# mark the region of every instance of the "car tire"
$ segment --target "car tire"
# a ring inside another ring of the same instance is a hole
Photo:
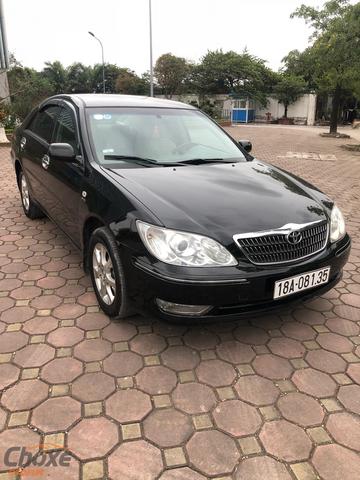
[[[23,210],[26,216],[31,219],[36,219],[44,217],[44,214],[40,208],[35,204],[31,198],[30,194],[27,180],[25,175],[21,169],[19,176],[19,188],[21,199]]]
[[[126,280],[117,244],[114,237],[107,227],[100,227],[95,230],[91,236],[89,244],[88,255],[88,262],[90,269],[91,279],[98,302],[102,310],[110,317],[124,318],[132,314],[127,297]]]

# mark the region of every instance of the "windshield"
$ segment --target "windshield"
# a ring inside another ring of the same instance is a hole
[[[115,165],[124,167],[135,166],[143,166],[147,159],[152,166],[158,163],[164,165],[170,165],[193,160],[199,161],[245,161],[245,157],[235,143],[213,122],[200,112],[195,110],[158,108],[97,108],[87,108],[87,121],[93,149],[99,163],[105,166]],[[139,160],[144,159],[143,165]]]

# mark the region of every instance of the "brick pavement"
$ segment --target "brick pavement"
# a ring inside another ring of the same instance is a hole
[[[0,148],[0,384],[0,472],[6,470],[2,460],[8,446],[31,446],[41,463],[41,453],[49,449],[68,448],[71,458],[69,467],[45,467],[42,477],[29,465],[15,475],[0,473],[0,480],[15,478],[146,480],[203,480],[207,478],[243,480],[309,480],[317,478],[328,480],[356,480],[360,475],[360,156],[340,149],[343,141],[320,138],[315,131],[293,128],[247,126],[228,129],[234,137],[252,139],[257,156],[286,168],[316,184],[335,199],[346,215],[348,228],[353,238],[353,251],[342,282],[327,294],[306,304],[271,315],[232,323],[205,325],[201,328],[169,324],[138,316],[119,322],[111,321],[99,311],[88,277],[82,272],[79,254],[54,224],[47,220],[30,221],[23,215],[7,148]],[[321,156],[336,155],[336,160],[318,160]]]

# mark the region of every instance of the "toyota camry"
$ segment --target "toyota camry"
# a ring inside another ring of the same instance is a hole
[[[76,94],[51,97],[32,111],[13,136],[11,153],[25,215],[32,219],[46,215],[58,225],[82,251],[84,269],[89,271],[98,302],[108,316],[124,317],[135,311],[151,313],[169,319],[234,319],[244,314],[263,311],[322,294],[338,284],[350,250],[350,241],[341,211],[329,197],[302,179],[252,156],[250,141],[237,142],[210,118],[192,106],[167,100],[121,95]]]

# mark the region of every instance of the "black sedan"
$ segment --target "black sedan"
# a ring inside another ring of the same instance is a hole
[[[55,96],[45,101],[28,116],[12,138],[12,156],[25,214],[32,219],[46,215],[54,221],[82,251],[84,268],[89,271],[100,306],[108,316],[124,317],[135,311],[150,311],[165,318],[237,318],[242,314],[262,311],[326,292],[339,282],[350,251],[350,241],[341,212],[328,197],[313,186],[287,172],[251,157],[251,142],[236,142],[206,115],[191,106],[171,101],[141,97],[85,94]]]

